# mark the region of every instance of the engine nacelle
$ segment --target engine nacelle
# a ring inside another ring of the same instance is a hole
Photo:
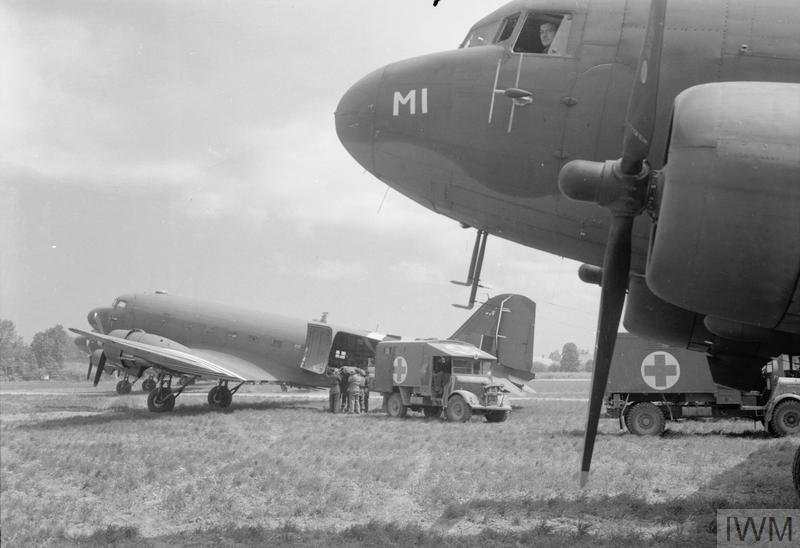
[[[646,275],[648,287],[659,297],[679,307],[731,322],[797,333],[800,329],[800,292],[797,287],[800,276],[800,85],[758,82],[729,82],[703,85],[687,89],[676,98],[669,149],[658,206],[658,221],[653,233]]]
[[[131,330],[113,330],[109,335],[154,346],[182,351],[189,352],[189,348],[170,339],[157,335],[151,334],[139,329],[133,329]],[[118,353],[112,352],[107,348],[106,351],[106,356],[112,363],[119,364],[129,369],[137,367],[143,370],[151,366],[149,362],[141,358],[127,357],[127,353],[123,351]]]

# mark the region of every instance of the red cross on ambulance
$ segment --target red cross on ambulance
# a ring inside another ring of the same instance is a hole
[[[648,354],[643,360],[641,367],[641,376],[645,383],[650,387],[656,390],[666,390],[675,385],[680,376],[680,366],[678,360],[671,354],[667,352],[659,351]]]
[[[408,366],[406,361],[404,357],[399,356],[394,359],[393,364],[393,379],[396,384],[401,384],[405,381],[408,371]]]

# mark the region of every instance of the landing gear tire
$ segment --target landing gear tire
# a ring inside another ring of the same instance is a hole
[[[116,392],[120,395],[126,395],[130,393],[132,388],[131,383],[125,380],[120,380],[116,385]]]
[[[463,397],[457,394],[451,397],[448,401],[446,413],[448,420],[452,422],[468,422],[471,418],[472,414],[472,410]]]
[[[407,413],[407,409],[405,405],[403,405],[402,398],[399,392],[394,392],[387,397],[386,405],[387,413],[394,418],[401,418],[405,417]]]
[[[161,413],[170,411],[174,408],[175,402],[175,397],[170,388],[163,387],[161,388],[157,388],[150,392],[147,402],[148,408],[151,412]]]
[[[424,416],[427,418],[433,418],[441,416],[442,407],[424,407],[423,410]]]
[[[790,435],[794,435],[800,433],[800,403],[796,400],[788,400],[781,403],[776,407],[770,422],[770,431],[775,435],[780,437]]]
[[[157,384],[155,380],[151,378],[145,379],[142,383],[141,387],[143,392],[150,392],[155,389]]]
[[[233,396],[228,388],[219,384],[211,389],[208,394],[208,402],[210,406],[220,408],[226,408],[230,406]]]
[[[647,402],[637,404],[633,407],[628,415],[626,423],[630,432],[640,436],[653,436],[662,434],[665,428],[666,420],[662,411],[657,405]]]
[[[487,422],[496,423],[503,422],[507,420],[509,415],[509,411],[489,411],[491,412],[486,412],[485,417]]]
[[[800,445],[794,454],[793,470],[793,474],[792,472],[794,486],[797,493],[798,497],[800,497]]]

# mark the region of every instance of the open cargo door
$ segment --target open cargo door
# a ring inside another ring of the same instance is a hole
[[[328,361],[333,339],[331,326],[315,323],[308,323],[306,345],[300,367],[318,374],[324,374]]]

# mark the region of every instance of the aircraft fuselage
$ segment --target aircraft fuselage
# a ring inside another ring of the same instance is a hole
[[[562,15],[570,20],[557,53],[548,55],[513,50],[522,33],[521,24],[502,42],[421,56],[378,69],[354,85],[341,100],[336,114],[337,130],[344,145],[359,163],[388,185],[434,211],[506,239],[586,263],[601,265],[609,221],[607,211],[593,204],[571,201],[560,194],[556,181],[560,168],[574,158],[602,160],[619,157],[626,109],[645,28],[648,4],[626,0],[530,1],[511,2],[474,25],[473,30],[499,24],[513,14],[532,12]],[[725,81],[763,81],[800,82],[800,12],[793,1],[779,0],[766,2],[670,0],[668,7],[655,134],[650,161],[656,169],[663,164],[673,100],[680,91],[697,84]],[[644,272],[650,227],[647,217],[639,217],[634,228],[632,272]]]

